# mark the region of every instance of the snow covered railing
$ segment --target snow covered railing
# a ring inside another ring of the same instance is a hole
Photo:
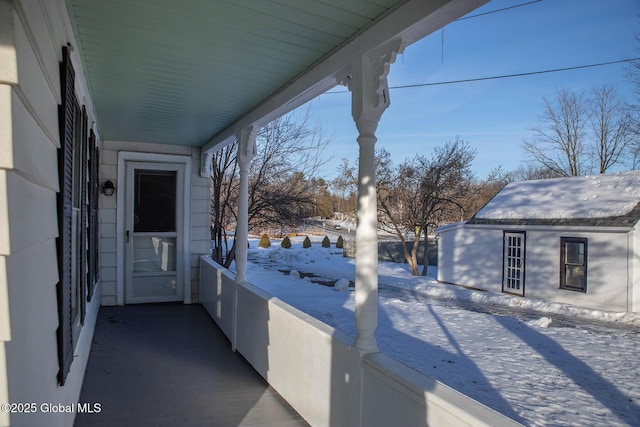
[[[390,425],[471,426],[519,426],[520,424],[421,373],[381,353],[368,354],[362,358],[354,345],[354,339],[297,309],[249,283],[238,286],[236,305],[234,310],[234,275],[204,255],[200,263],[201,302],[232,342],[234,347],[304,419],[313,426],[386,426]]]

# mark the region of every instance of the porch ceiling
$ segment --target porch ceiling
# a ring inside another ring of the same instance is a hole
[[[230,126],[311,70],[316,64],[335,53],[404,5],[418,2],[409,0],[66,0],[99,123],[102,139],[135,141],[211,147],[231,134]],[[422,1],[435,9],[451,2],[444,0]],[[304,88],[279,102],[284,105],[303,92]],[[476,0],[463,8],[470,10],[484,1]],[[225,128],[227,135],[216,138]]]

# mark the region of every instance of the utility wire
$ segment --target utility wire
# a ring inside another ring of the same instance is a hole
[[[463,17],[458,19],[454,22],[460,21],[473,18],[480,17],[513,9],[534,4],[544,0],[534,0],[528,2],[515,5],[507,7],[473,15]],[[441,60],[444,64],[444,34],[445,28],[441,28]]]
[[[629,62],[640,60],[640,56],[635,58],[625,59],[613,61],[591,64],[576,66],[536,71],[493,76],[465,79],[446,81],[394,86],[388,89],[400,89],[432,86],[463,83],[501,79],[528,76],[567,71],[603,66]]]
[[[489,11],[482,13],[477,14],[463,17],[458,19],[454,22],[488,15],[505,11],[525,6],[527,6],[544,1],[542,0],[533,0],[527,2],[507,7]],[[444,32],[445,28],[441,28],[441,60],[444,64]]]
[[[567,71],[583,69],[616,64],[636,61],[640,60],[640,56],[634,58],[624,59],[620,60],[590,64],[569,67],[527,72],[483,77],[445,81],[426,83],[411,84],[407,85],[390,86],[389,89],[403,89],[412,88],[433,86],[455,84],[474,82],[492,80],[511,78],[528,76]],[[347,90],[342,91],[325,92],[326,94],[343,93],[350,92]]]
[[[490,11],[473,15],[467,16],[465,16],[456,20],[457,21],[459,21],[474,18],[491,14],[501,12],[512,9],[537,3],[544,1],[542,0],[534,0],[528,2],[515,5],[503,8]]]

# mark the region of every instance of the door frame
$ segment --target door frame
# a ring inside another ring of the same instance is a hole
[[[116,294],[116,305],[125,305],[126,254],[126,197],[128,192],[126,183],[128,162],[154,163],[161,164],[180,164],[184,166],[184,176],[183,185],[181,189],[182,197],[177,199],[178,209],[182,208],[182,230],[180,230],[183,251],[182,258],[183,292],[183,301],[186,305],[191,303],[190,231],[191,227],[191,170],[192,156],[153,153],[118,151],[118,176],[116,188],[117,199],[116,238],[117,255],[116,268],[117,275]]]
[[[502,292],[510,294],[525,297],[526,263],[526,231],[518,230],[503,230],[502,245],[503,249],[502,254]],[[505,262],[507,255],[507,235],[519,235],[521,238],[521,250],[522,250],[520,258],[521,265],[520,266],[520,292],[514,291],[506,286],[506,272],[507,266]]]

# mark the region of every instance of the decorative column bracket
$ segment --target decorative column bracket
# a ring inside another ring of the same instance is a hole
[[[404,51],[405,45],[401,39],[393,39],[370,52],[356,59],[352,64],[349,74],[340,78],[338,83],[347,86],[352,95],[352,115],[356,124],[373,121],[378,122],[384,111],[390,106],[390,101],[387,77],[390,69],[390,65],[395,62],[397,55]]]
[[[375,144],[377,140],[375,134],[380,118],[390,104],[387,76],[391,65],[395,61],[397,54],[403,51],[404,45],[401,39],[395,39],[356,59],[351,65],[351,74],[342,79],[341,83],[346,84],[352,94],[352,115],[359,133],[357,140],[360,146],[358,180],[358,206],[357,211],[356,244],[355,322],[358,333],[356,344],[361,356],[379,351],[374,334],[378,320],[378,251],[377,228],[377,204],[375,170]]]
[[[212,151],[208,151],[204,152],[201,152],[200,161],[200,177],[205,178],[210,178],[212,171],[212,166],[211,162],[212,162],[213,155]]]
[[[243,161],[248,169],[249,164],[257,154],[256,140],[257,134],[257,128],[255,125],[251,125],[246,128],[241,130],[238,135],[239,146],[238,151],[238,157],[241,168]]]

